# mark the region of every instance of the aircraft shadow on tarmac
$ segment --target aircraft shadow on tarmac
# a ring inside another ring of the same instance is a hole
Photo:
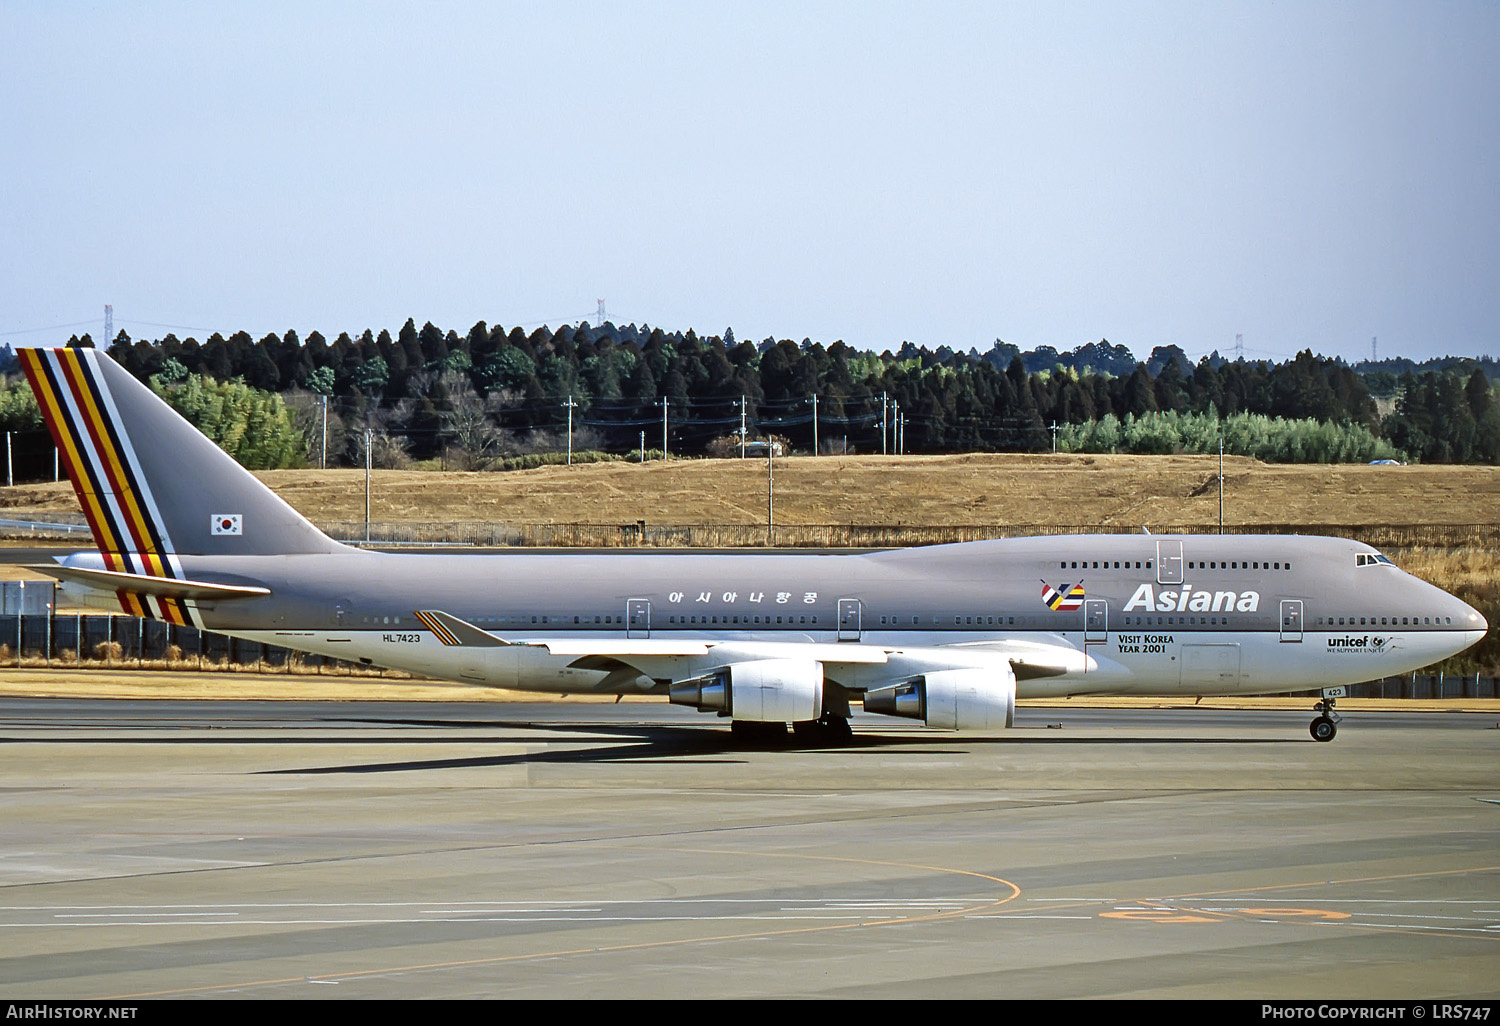
[[[462,726],[533,731],[530,735],[487,738],[457,735],[452,741],[469,745],[489,742],[507,745],[572,744],[569,734],[585,734],[574,747],[449,759],[427,759],[307,767],[260,771],[270,775],[294,775],[389,772],[524,765],[638,763],[743,764],[749,754],[769,751],[828,756],[964,755],[981,746],[1022,744],[1117,745],[1164,744],[1304,744],[1297,738],[1112,737],[1026,736],[971,736],[856,733],[845,742],[809,742],[789,732],[784,738],[745,740],[720,727],[665,725],[579,725],[465,720]],[[457,725],[449,720],[365,720],[407,727],[451,727]],[[441,739],[425,738],[424,743],[443,743]]]

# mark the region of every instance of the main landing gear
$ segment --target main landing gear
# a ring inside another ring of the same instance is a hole
[[[820,719],[793,722],[792,731],[795,744],[805,746],[846,744],[852,737],[852,731],[846,717],[825,713]],[[737,742],[755,745],[778,745],[787,743],[787,725],[783,722],[766,722],[735,720],[731,724],[731,734]]]
[[[1333,740],[1337,732],[1337,724],[1341,719],[1334,710],[1336,698],[1344,694],[1344,688],[1337,688],[1323,690],[1323,696],[1313,709],[1320,714],[1310,724],[1309,731],[1314,741],[1325,742]]]
[[[793,724],[793,732],[799,740],[804,739],[812,743],[833,744],[845,744],[852,738],[852,732],[847,717],[826,713],[819,720],[800,721]]]

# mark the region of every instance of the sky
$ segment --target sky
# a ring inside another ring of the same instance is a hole
[[[1353,361],[1379,356],[1500,355],[1500,3],[1478,2],[883,2],[215,3],[0,1],[0,342],[42,346],[103,329],[104,303],[131,337],[395,330],[409,318],[464,332],[477,321],[525,328],[594,319],[601,298],[609,320],[748,339],[805,338],[878,351],[911,343],[986,350],[996,341],[1066,350],[1104,338],[1144,356],[1170,344],[1195,357],[1215,349],[1280,360],[1304,349]]]

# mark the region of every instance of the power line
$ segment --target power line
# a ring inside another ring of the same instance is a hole
[[[0,332],[0,337],[2,337],[68,329],[96,324],[96,319],[91,320],[40,327],[21,329],[16,329]]]

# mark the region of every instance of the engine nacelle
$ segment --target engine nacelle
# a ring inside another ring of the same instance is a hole
[[[824,677],[821,662],[803,659],[770,659],[734,663],[700,677],[670,684],[669,701],[743,720],[774,722],[795,722],[819,719],[822,709]]]
[[[1008,728],[1013,725],[1016,695],[1016,677],[1009,664],[993,668],[968,668],[934,671],[896,685],[867,692],[863,701],[866,711],[923,720],[928,726],[944,729],[973,730]]]

